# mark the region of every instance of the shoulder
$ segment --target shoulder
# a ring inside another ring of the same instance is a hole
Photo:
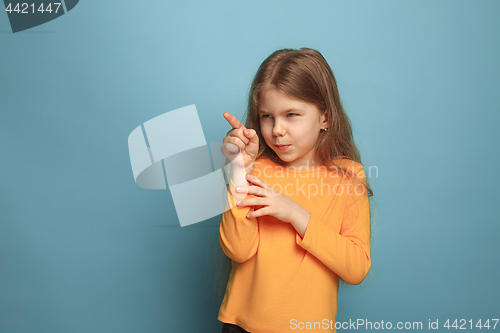
[[[339,166],[347,168],[356,169],[363,168],[363,165],[360,163],[356,161],[349,159],[345,157],[340,157],[342,158],[337,158],[333,159],[334,164]]]
[[[345,169],[348,173],[352,173],[358,178],[363,179],[365,178],[364,165],[359,162],[343,157],[339,158],[333,159],[333,163],[341,168]]]

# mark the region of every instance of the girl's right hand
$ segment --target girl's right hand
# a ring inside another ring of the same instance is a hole
[[[255,130],[253,129],[248,129],[235,117],[229,113],[225,112],[222,116],[228,121],[232,128],[223,140],[223,144],[221,148],[222,154],[231,161],[231,163],[241,167],[245,167],[246,170],[253,168],[253,163],[255,160],[258,153],[259,145],[259,139]],[[241,158],[236,158],[240,152],[241,151]]]

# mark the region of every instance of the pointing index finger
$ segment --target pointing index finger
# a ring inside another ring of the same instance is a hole
[[[235,117],[229,113],[227,112],[226,111],[223,115],[224,117],[229,123],[233,129],[237,129],[241,128],[246,129],[246,127]]]

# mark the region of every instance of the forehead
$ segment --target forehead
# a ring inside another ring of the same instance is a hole
[[[276,112],[284,112],[292,109],[297,111],[310,109],[316,105],[304,101],[292,96],[286,94],[274,87],[270,87],[262,90],[260,94],[259,103],[259,112],[275,113]]]

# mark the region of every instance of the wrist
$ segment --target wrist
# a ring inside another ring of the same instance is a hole
[[[302,237],[303,237],[306,231],[311,215],[311,213],[301,206],[299,204],[299,208],[293,213],[291,218],[290,219],[290,223]]]
[[[230,180],[230,184],[229,184],[231,191],[232,195],[239,200],[246,198],[247,194],[243,193],[237,193],[235,190],[236,187],[246,187],[251,184],[247,181],[246,175],[251,173],[253,169],[254,161],[246,167],[242,165],[235,164],[231,165]]]
[[[253,170],[253,168],[255,161],[253,161],[245,168],[245,172],[248,174],[251,174]]]

